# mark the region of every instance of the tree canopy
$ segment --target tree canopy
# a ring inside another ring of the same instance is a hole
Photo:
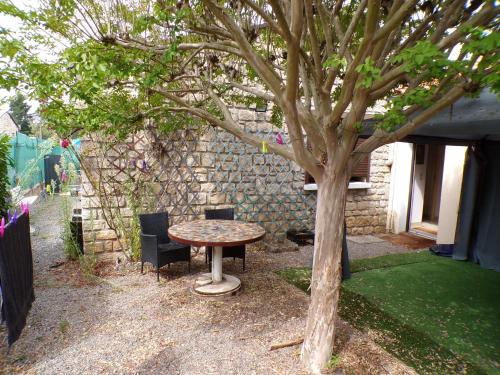
[[[356,152],[361,153],[409,133],[418,123],[408,120],[411,114],[422,108],[428,113],[468,92],[473,92],[486,85],[498,91],[498,32],[495,27],[498,10],[491,1],[422,1],[342,1],[256,2],[251,0],[222,2],[210,1],[44,1],[39,9],[24,11],[15,7],[10,1],[1,0],[0,10],[24,20],[25,33],[18,37],[4,31],[0,41],[2,56],[0,86],[10,88],[27,85],[35,97],[42,101],[43,116],[61,133],[104,129],[121,137],[144,127],[144,118],[153,118],[158,129],[169,130],[203,121],[220,126],[257,145],[260,141],[242,133],[227,111],[227,106],[237,103],[273,102],[273,121],[280,126],[283,118],[294,140],[291,146],[271,145],[271,150],[296,161],[314,174],[319,172],[316,164],[325,158],[328,146],[345,131],[355,132],[368,108],[376,102],[385,103],[388,112],[378,117],[376,136]],[[52,52],[45,60],[38,51],[40,44]],[[308,150],[302,139],[305,134],[313,146]]]

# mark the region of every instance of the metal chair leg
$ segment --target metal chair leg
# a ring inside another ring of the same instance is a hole
[[[141,274],[143,274],[143,272],[144,262],[141,262]]]
[[[243,272],[245,272],[245,262],[246,258],[244,256],[243,258]]]
[[[159,282],[159,278],[160,272],[159,267],[157,267],[157,282]]]

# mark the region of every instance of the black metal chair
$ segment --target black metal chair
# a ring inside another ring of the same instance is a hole
[[[143,271],[144,262],[150,262],[156,267],[157,277],[157,281],[159,281],[159,269],[165,265],[180,261],[184,261],[188,262],[188,270],[191,271],[191,247],[188,245],[180,244],[174,241],[170,240],[167,233],[169,224],[168,215],[167,211],[162,213],[143,214],[139,215],[141,230],[141,275]]]
[[[223,209],[215,209],[205,210],[205,218],[208,220],[220,219],[221,220],[234,220],[234,208],[225,208]],[[237,258],[242,259],[243,263],[243,271],[245,271],[245,252],[246,248],[245,245],[237,245],[239,246],[223,247],[223,258],[233,258],[234,260]],[[205,262],[211,264],[212,258],[212,247],[206,247],[205,258]]]

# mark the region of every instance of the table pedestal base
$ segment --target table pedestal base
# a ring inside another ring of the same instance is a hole
[[[218,282],[213,282],[211,273],[204,273],[196,280],[194,288],[193,288],[195,292],[201,295],[212,296],[231,294],[235,292],[240,289],[241,285],[241,281],[237,277],[225,274],[222,275],[222,280]]]

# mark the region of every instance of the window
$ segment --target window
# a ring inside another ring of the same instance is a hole
[[[369,182],[370,166],[370,153],[366,157],[361,160],[357,167],[352,174],[350,182]],[[305,184],[314,184],[315,182],[313,177],[307,172],[305,172]],[[365,139],[358,139],[356,147],[363,143]]]

